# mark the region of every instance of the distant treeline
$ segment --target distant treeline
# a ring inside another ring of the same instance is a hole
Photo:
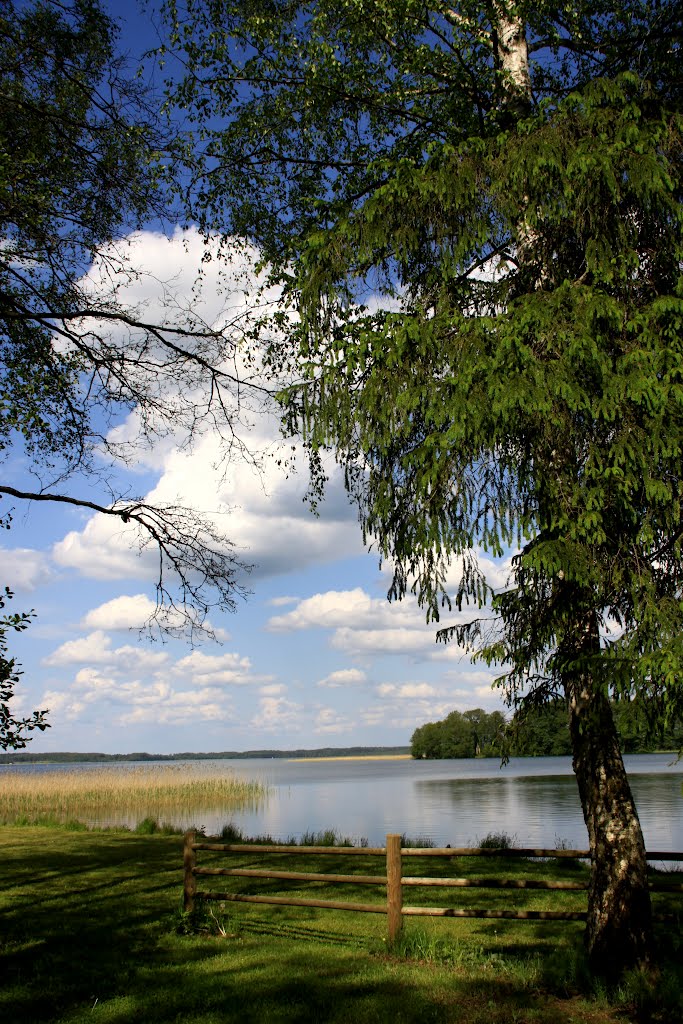
[[[414,758],[454,758],[484,756],[551,756],[572,755],[565,700],[558,699],[538,707],[531,707],[515,714],[509,723],[499,711],[488,714],[481,709],[462,712],[453,711],[443,720],[426,724],[415,730],[411,739],[411,752]],[[683,746],[683,721],[674,722],[666,727],[653,725],[640,702],[615,701],[612,706],[623,753],[646,753],[658,750],[680,750]]]
[[[74,753],[70,752],[34,753],[28,752],[0,754],[0,764],[15,763],[70,763],[93,762],[124,762],[206,760],[222,759],[291,758],[348,757],[359,756],[406,754],[411,752],[408,746],[376,747],[359,747],[282,750],[265,749],[261,750],[210,752],[205,753],[185,752],[170,754],[152,754],[145,752],[138,752],[123,754],[107,754],[99,752]]]

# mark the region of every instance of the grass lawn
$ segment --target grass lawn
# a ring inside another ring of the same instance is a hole
[[[385,947],[385,916],[299,908],[211,904],[215,918],[206,918],[207,931],[183,935],[181,837],[71,831],[37,827],[4,827],[0,833],[0,1021],[27,1023],[40,1022],[187,1022],[191,1024],[260,1024],[264,1022],[397,1022],[436,1022],[446,1024],[604,1024],[643,1019],[681,1024],[683,971],[674,965],[681,952],[675,932],[662,937],[672,959],[655,987],[644,981],[608,998],[592,989],[582,970],[580,923],[407,919],[401,947],[391,952]],[[323,856],[270,865],[297,870],[382,873],[381,862]],[[480,905],[485,897],[481,890],[407,890],[405,903]],[[493,892],[490,905],[555,907],[557,895],[546,893]],[[319,897],[365,902],[382,899],[382,891],[354,885],[336,888],[313,882]],[[284,890],[288,883],[239,880],[240,891]],[[435,874],[436,863],[408,865],[411,874]],[[244,854],[240,863],[254,867],[260,857]],[[463,874],[462,865],[445,865],[445,874]],[[519,872],[554,870],[521,863]],[[559,894],[562,900],[579,901],[586,895]],[[290,891],[306,892],[299,881]]]

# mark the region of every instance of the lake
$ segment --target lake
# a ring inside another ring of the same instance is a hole
[[[193,824],[215,834],[229,819],[248,835],[269,834],[276,840],[331,828],[357,841],[363,836],[372,845],[383,845],[386,834],[394,831],[414,838],[425,837],[437,846],[472,846],[489,832],[508,832],[519,846],[554,847],[560,842],[575,848],[587,847],[587,839],[570,758],[515,758],[503,767],[497,759],[430,761],[396,760],[311,760],[261,759],[188,762],[188,770],[231,772],[243,778],[263,780],[270,788],[269,798],[258,810],[229,813],[219,808],[187,820],[186,814],[173,823],[185,828]],[[625,758],[648,849],[683,851],[683,762],[675,763],[672,754],[630,755]],[[3,771],[70,771],[104,767],[100,764],[15,766],[0,770],[0,786]],[[110,765],[111,772],[132,766]]]
[[[232,761],[236,773],[263,780],[273,787],[273,794],[262,810],[233,815],[233,819],[248,835],[264,831],[276,838],[299,836],[306,831],[333,828],[355,839],[366,837],[371,845],[382,845],[386,834],[394,831],[413,837],[426,837],[436,845],[469,846],[490,832],[503,830],[516,838],[517,844],[553,848],[560,840],[575,848],[586,848],[588,841],[570,758],[515,758],[502,768],[498,759],[464,759],[441,761],[385,760],[285,761],[274,760]],[[672,755],[633,755],[625,758],[648,849],[683,851],[683,761],[672,765]],[[218,820],[200,822],[212,832],[220,827]]]

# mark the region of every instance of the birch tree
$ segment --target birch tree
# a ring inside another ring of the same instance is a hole
[[[442,618],[439,639],[459,643],[501,669],[497,682],[514,710],[563,695],[567,702],[574,764],[592,855],[586,943],[593,967],[611,978],[652,956],[652,926],[644,842],[614,727],[610,698],[641,693],[653,715],[671,721],[682,712],[681,520],[682,376],[680,6],[666,1],[578,4],[493,2],[419,3],[414,0],[171,3],[172,46],[183,49],[188,75],[169,92],[197,128],[184,153],[190,183],[184,194],[188,214],[209,234],[246,237],[258,246],[299,319],[272,361],[296,360],[304,381],[282,395],[288,427],[300,430],[312,449],[313,488],[325,489],[316,455],[333,449],[358,504],[364,535],[395,568],[390,598],[416,593],[430,620]],[[515,550],[508,587],[494,592],[476,563],[475,546],[497,557]],[[463,567],[456,593],[445,592],[446,573],[456,563]]]

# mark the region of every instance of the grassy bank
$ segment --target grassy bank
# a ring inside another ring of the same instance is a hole
[[[161,821],[172,815],[176,820],[184,815],[189,827],[201,813],[218,809],[228,817],[231,811],[254,808],[266,798],[267,788],[261,783],[238,778],[231,774],[204,769],[200,766],[160,766],[101,768],[103,769],[23,773],[3,772],[0,787],[0,824],[37,822],[41,820],[103,822],[134,822],[150,817]]]
[[[178,837],[4,827],[0,832],[0,1019],[28,1024],[66,1024],[188,1021],[192,1024],[246,1024],[310,1022],[487,1024],[608,1024],[638,1019],[636,1004],[655,1006],[643,983],[608,998],[593,989],[582,965],[580,924],[464,920],[408,921],[399,948],[389,951],[384,940],[386,921],[379,915],[280,907],[218,904],[191,928],[181,913],[181,845]],[[682,977],[664,965],[653,1020],[679,1021]],[[295,870],[342,871],[376,872],[379,864],[359,858],[311,857],[297,859]],[[315,882],[317,894],[352,900],[381,900],[383,894],[354,884],[343,890]],[[525,900],[547,903],[554,895],[515,893],[511,896],[491,892],[490,899],[516,905]],[[546,874],[555,868],[522,863],[518,870]],[[240,889],[280,884],[239,879]],[[671,936],[661,936],[674,960],[678,955]],[[434,874],[434,865],[415,864],[415,873]],[[244,863],[258,864],[258,855],[239,855]],[[495,870],[495,861],[486,861],[486,870]],[[562,900],[582,899],[570,892]],[[448,864],[449,874],[463,866]]]

